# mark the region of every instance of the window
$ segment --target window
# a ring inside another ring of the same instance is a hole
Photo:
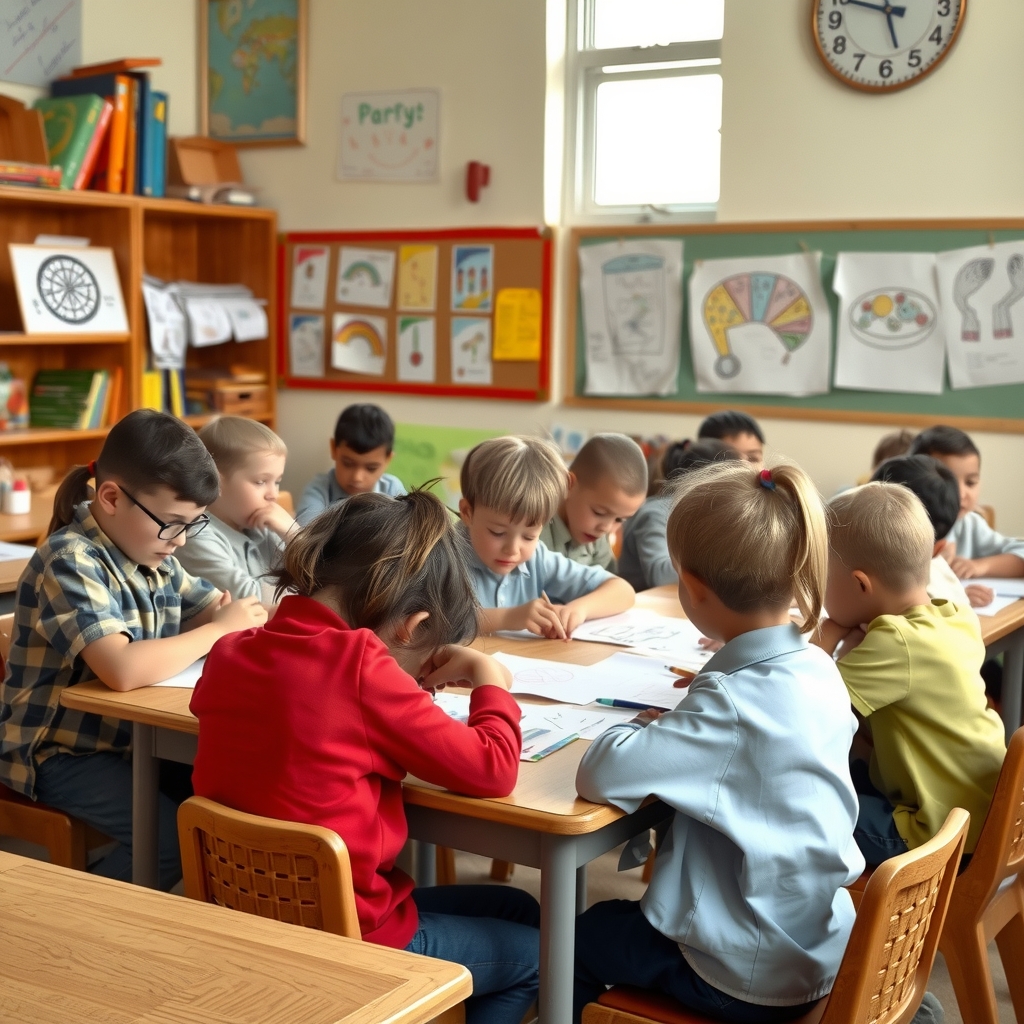
[[[581,219],[641,215],[652,208],[679,216],[712,214],[719,198],[722,94],[721,49],[725,0],[568,0],[566,67],[566,209]]]

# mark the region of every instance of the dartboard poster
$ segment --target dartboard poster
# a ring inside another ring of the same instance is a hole
[[[94,334],[127,332],[129,327],[113,252],[110,248],[94,247],[55,248],[45,246],[10,244],[9,248],[25,334]]]

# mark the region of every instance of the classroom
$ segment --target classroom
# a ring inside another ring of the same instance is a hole
[[[1024,138],[1006,113],[1024,93],[1024,5],[1012,0],[192,0],[36,0],[69,29],[43,82],[11,69],[29,34],[30,4],[0,0],[0,245],[0,341],[0,382],[101,366],[80,431],[6,422],[0,428],[0,900],[0,1021],[133,1020],[619,1024],[761,1021],[1024,1024],[1024,513],[1018,476],[1024,439],[1024,364],[1011,339],[1023,332]],[[215,181],[252,195],[255,206],[130,196],[18,186],[5,103],[45,110],[52,79],[125,58],[151,58],[146,89],[166,102],[167,187],[190,188],[183,154],[231,151]],[[29,326],[27,251],[80,235],[111,253],[123,320],[100,335]],[[290,83],[295,118],[251,145],[216,108],[215,53],[234,66],[245,97],[269,78]],[[181,352],[160,356],[154,305],[170,281],[235,288],[183,294],[236,311],[221,345],[201,346],[199,313],[181,316]],[[659,348],[622,349],[633,301],[657,306]],[[352,153],[406,135],[429,142],[403,170]],[[325,260],[319,300],[301,298],[303,259]],[[216,40],[268,16],[232,53]],[[14,486],[32,489],[32,514],[20,515]],[[239,320],[252,315],[265,326],[246,343]],[[687,145],[704,147],[679,185]],[[420,266],[433,283],[413,299]],[[907,433],[881,460],[880,440]]]

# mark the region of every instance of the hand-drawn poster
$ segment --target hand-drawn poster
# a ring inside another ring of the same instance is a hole
[[[438,254],[438,246],[429,244],[409,244],[400,246],[398,260],[397,309],[405,311],[433,311],[436,306],[436,293]]]
[[[82,62],[82,0],[9,0],[0,6],[0,80],[43,88],[47,87],[55,79],[63,77]]]
[[[452,311],[489,312],[492,308],[494,247],[489,245],[455,245],[452,251]]]
[[[681,336],[683,241],[679,239],[640,239],[581,246],[579,250],[581,292],[586,358],[586,395],[669,395],[677,393]]]
[[[697,261],[689,283],[690,342],[698,392],[772,394],[795,396],[828,393],[831,340],[830,312],[820,280],[821,253],[803,253],[788,256],[750,257]]]
[[[291,314],[289,321],[289,341],[290,371],[293,376],[319,378],[325,376],[324,353],[324,331],[325,325],[323,316],[306,314]]]
[[[360,248],[344,246],[340,250],[335,297],[337,302],[352,305],[386,308],[390,306],[395,264],[395,253],[390,250]]]
[[[342,179],[419,182],[438,180],[438,137],[440,94],[437,89],[393,92],[350,93],[342,95],[341,132],[337,164],[337,178]]]
[[[323,309],[325,304],[330,248],[323,246],[300,245],[293,249],[293,261],[291,303],[292,307],[306,309]]]
[[[435,322],[433,317],[400,317],[397,354],[397,380],[404,382],[434,383],[436,378],[435,359],[435,345],[436,341]]]
[[[945,339],[940,324],[935,258],[933,253],[880,253],[859,252],[839,254],[832,288],[840,297],[834,387],[875,391],[941,394],[945,365]]]
[[[939,253],[937,257],[939,292],[942,304],[950,382],[954,389],[1018,383],[1024,382],[1024,275],[1024,240],[973,247]]]
[[[383,317],[334,313],[333,320],[331,365],[336,369],[367,375],[382,376],[385,370],[387,339],[387,320]]]
[[[476,318],[453,317],[451,321],[451,368],[452,382],[456,384],[487,384],[492,384],[491,329],[490,319]]]

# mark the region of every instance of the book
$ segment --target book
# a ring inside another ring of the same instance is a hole
[[[61,168],[48,165],[13,161],[0,160],[0,184],[8,184],[27,185],[51,188],[59,188],[63,177],[63,172]]]
[[[150,93],[152,100],[153,116],[150,127],[153,133],[151,150],[152,168],[151,178],[152,184],[152,195],[156,197],[164,197],[166,188],[168,94],[154,91]]]
[[[75,78],[90,77],[96,75],[127,72],[150,67],[159,66],[163,63],[161,58],[123,58],[121,59],[76,67],[65,78]]]
[[[48,152],[48,160],[51,165],[60,166],[63,172],[61,188],[74,189],[106,103],[100,95],[90,94],[61,97],[39,98],[33,106],[42,113]]]
[[[145,71],[130,74],[137,86],[136,127],[136,163],[135,194],[144,195],[151,195],[152,184],[150,179],[152,160],[150,152],[153,134],[150,127],[151,110],[149,75]]]
[[[97,379],[104,371],[84,370],[52,370],[42,369],[36,372],[29,400],[30,426],[72,429],[80,429],[95,386],[99,387]]]
[[[86,402],[81,412],[77,425],[78,429],[88,429],[98,425],[93,422],[102,399],[102,393],[104,389],[104,382],[108,376],[107,371],[100,370],[93,373],[89,391]]]
[[[134,77],[128,77],[129,84],[128,99],[128,112],[125,151],[125,165],[122,192],[126,194],[135,194],[137,190],[137,162],[139,91],[139,83]]]
[[[107,136],[114,108],[113,103],[108,100],[103,100],[103,107],[80,169],[72,188],[79,190],[87,188],[91,180],[102,148]]]
[[[143,372],[142,379],[142,391],[140,407],[164,412],[163,378],[161,370],[148,370]]]

